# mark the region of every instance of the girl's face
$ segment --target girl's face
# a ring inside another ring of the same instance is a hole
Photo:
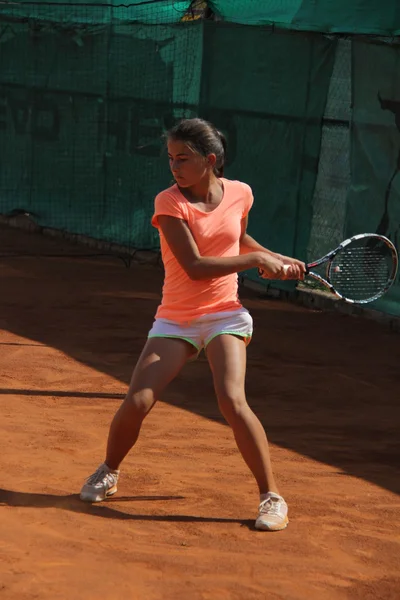
[[[185,188],[193,186],[197,184],[213,170],[216,159],[215,153],[205,157],[195,152],[187,145],[183,142],[170,139],[168,142],[168,152],[170,168],[173,175],[179,187]]]

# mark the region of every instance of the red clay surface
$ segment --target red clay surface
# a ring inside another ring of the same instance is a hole
[[[128,270],[116,259],[1,258],[0,263],[0,383],[2,443],[0,497],[0,596],[2,600],[110,599],[149,600],[397,600],[400,596],[400,467],[399,444],[400,398],[399,336],[374,322],[302,309],[292,305],[259,299],[247,290],[241,296],[255,319],[255,335],[248,352],[248,400],[268,430],[276,476],[290,507],[290,524],[287,531],[271,534],[253,530],[258,498],[256,487],[236,448],[231,434],[218,412],[205,356],[187,366],[146,421],[139,443],[124,464],[117,497],[94,507],[80,502],[77,495],[84,480],[103,459],[109,423],[123,396],[160,297],[162,271],[153,267],[134,265]],[[60,241],[1,227],[0,253],[87,252]]]

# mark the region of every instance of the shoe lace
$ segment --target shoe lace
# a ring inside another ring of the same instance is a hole
[[[260,515],[266,514],[275,516],[279,516],[282,503],[280,500],[268,498],[262,502],[261,503],[259,507],[259,511]]]
[[[112,475],[106,471],[105,471],[104,467],[100,466],[87,480],[87,483],[91,485],[96,485],[96,484],[101,482],[105,479],[109,481],[112,479]]]

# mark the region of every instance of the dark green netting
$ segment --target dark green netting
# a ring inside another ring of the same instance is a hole
[[[150,226],[153,198],[158,191],[170,181],[166,161],[160,159],[162,149],[161,136],[164,130],[181,116],[188,114],[187,106],[197,106],[199,93],[202,56],[202,24],[187,24],[179,27],[167,26],[117,25],[101,27],[80,37],[77,44],[73,31],[60,31],[53,27],[33,34],[28,23],[17,23],[0,46],[0,139],[1,190],[0,212],[5,213],[14,208],[24,208],[37,214],[39,223],[45,225],[141,248],[152,248],[158,244],[156,231]]]
[[[5,4],[0,9],[0,214],[23,210],[33,213],[39,224],[140,249],[158,248],[158,234],[150,225],[154,196],[171,181],[161,139],[162,132],[180,117],[200,115],[215,122],[227,134],[229,145],[227,176],[249,182],[257,198],[250,217],[249,232],[270,249],[314,260],[335,246],[348,234],[379,230],[399,243],[399,120],[399,48],[395,45],[329,37],[315,33],[293,32],[197,19],[205,5],[166,1],[128,6],[71,3]],[[376,306],[390,313],[400,314],[399,284]],[[164,23],[153,11],[169,9],[182,11],[173,23]],[[118,10],[145,10],[138,23]],[[240,3],[233,0],[229,5],[236,10]],[[256,4],[248,3],[249,15]],[[254,270],[246,276],[256,278]]]
[[[7,2],[0,6],[1,15],[23,19],[39,19],[58,23],[65,26],[76,24],[86,25],[95,24],[108,24],[112,21],[131,22],[139,22],[149,24],[170,24],[178,22],[187,14],[192,3],[191,0],[87,0],[83,2],[78,0],[57,0],[38,2],[27,1],[23,0],[17,3]]]
[[[353,41],[353,115],[351,145],[351,167],[352,179],[347,203],[346,234],[364,231],[376,232],[388,236],[399,249],[400,237],[400,46],[374,45],[359,41]],[[399,279],[390,293],[377,303],[377,307],[389,313],[400,314],[400,284]]]
[[[340,0],[211,0],[209,4],[218,16],[226,21],[244,24],[259,25],[275,25],[281,28],[337,33],[350,33],[384,35],[400,35],[400,3],[396,0]]]
[[[162,147],[160,138],[164,129],[180,116],[202,114],[227,131],[230,145],[228,175],[249,181],[257,195],[256,212],[250,225],[255,234],[283,252],[305,254],[312,210],[312,201],[319,151],[322,118],[333,60],[334,42],[317,36],[281,35],[251,28],[205,22],[195,22],[174,26],[112,25],[93,29],[76,39],[74,31],[59,30],[54,24],[34,33],[29,23],[13,23],[12,30],[2,40],[0,58],[1,203],[3,212],[19,206],[38,214],[40,223],[137,247],[149,248],[157,245],[157,235],[149,223],[154,195],[170,181],[166,159],[161,159]],[[300,212],[306,216],[298,227],[292,215]],[[243,42],[242,46],[237,44],[238,35]]]

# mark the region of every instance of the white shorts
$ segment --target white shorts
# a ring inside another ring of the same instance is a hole
[[[155,319],[153,326],[148,335],[148,338],[175,338],[184,340],[192,344],[197,351],[196,356],[217,336],[225,334],[230,334],[243,338],[247,345],[251,339],[253,331],[253,320],[250,313],[243,307],[234,311],[222,312],[204,315],[188,323],[182,323],[162,318]]]

